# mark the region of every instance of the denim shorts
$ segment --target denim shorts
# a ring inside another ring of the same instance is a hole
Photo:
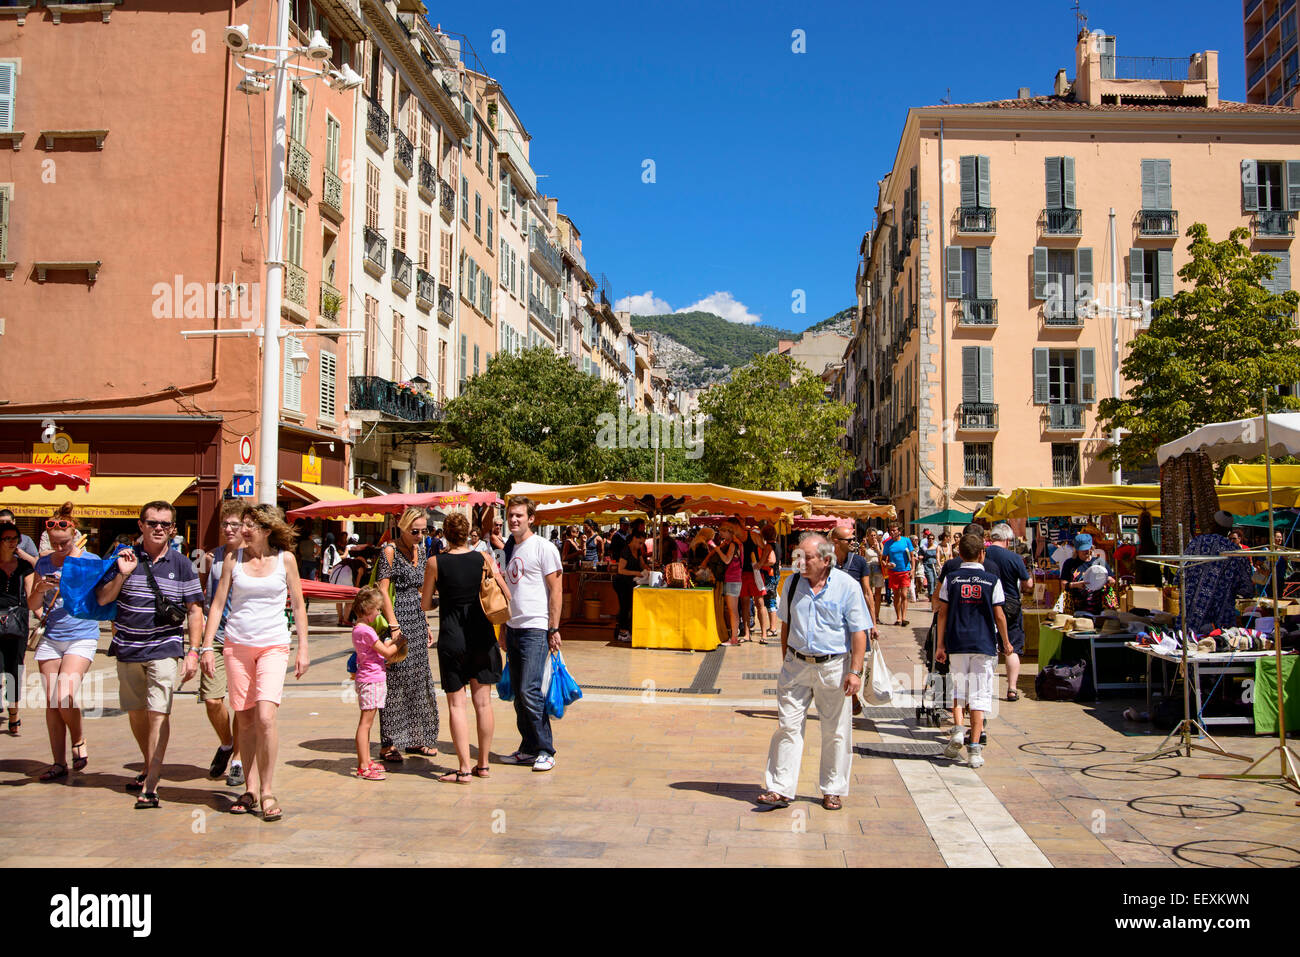
[[[723,582],[723,595],[730,597],[739,597],[742,586],[742,582],[737,581],[735,582]]]

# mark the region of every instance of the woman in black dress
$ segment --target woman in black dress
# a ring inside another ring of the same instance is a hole
[[[494,627],[482,611],[479,596],[485,566],[508,598],[510,593],[499,569],[488,554],[468,548],[469,522],[463,514],[455,513],[446,518],[443,529],[449,549],[428,559],[420,603],[423,609],[431,611],[433,591],[438,590],[440,621],[438,655],[441,683],[446,694],[452,738],[459,768],[438,778],[446,783],[469,784],[472,776],[488,777],[488,762],[494,729],[491,689],[502,677],[502,657]],[[465,686],[470,687],[477,725],[479,763],[471,768]]]

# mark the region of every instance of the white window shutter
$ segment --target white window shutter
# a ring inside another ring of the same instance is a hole
[[[12,132],[14,127],[14,108],[16,96],[16,64],[12,63],[0,63],[0,132]]]

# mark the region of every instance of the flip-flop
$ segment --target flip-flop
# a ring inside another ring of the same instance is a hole
[[[429,757],[434,757],[438,756],[438,752],[436,748],[429,748],[427,745],[414,748],[409,748],[405,749],[407,754]]]

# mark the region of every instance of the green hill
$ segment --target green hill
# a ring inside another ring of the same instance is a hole
[[[654,331],[670,337],[700,356],[705,367],[732,369],[746,364],[757,354],[765,353],[775,347],[779,339],[797,338],[799,334],[762,325],[747,325],[729,322],[718,315],[705,312],[687,312],[663,315],[632,316],[632,325],[637,332]]]

